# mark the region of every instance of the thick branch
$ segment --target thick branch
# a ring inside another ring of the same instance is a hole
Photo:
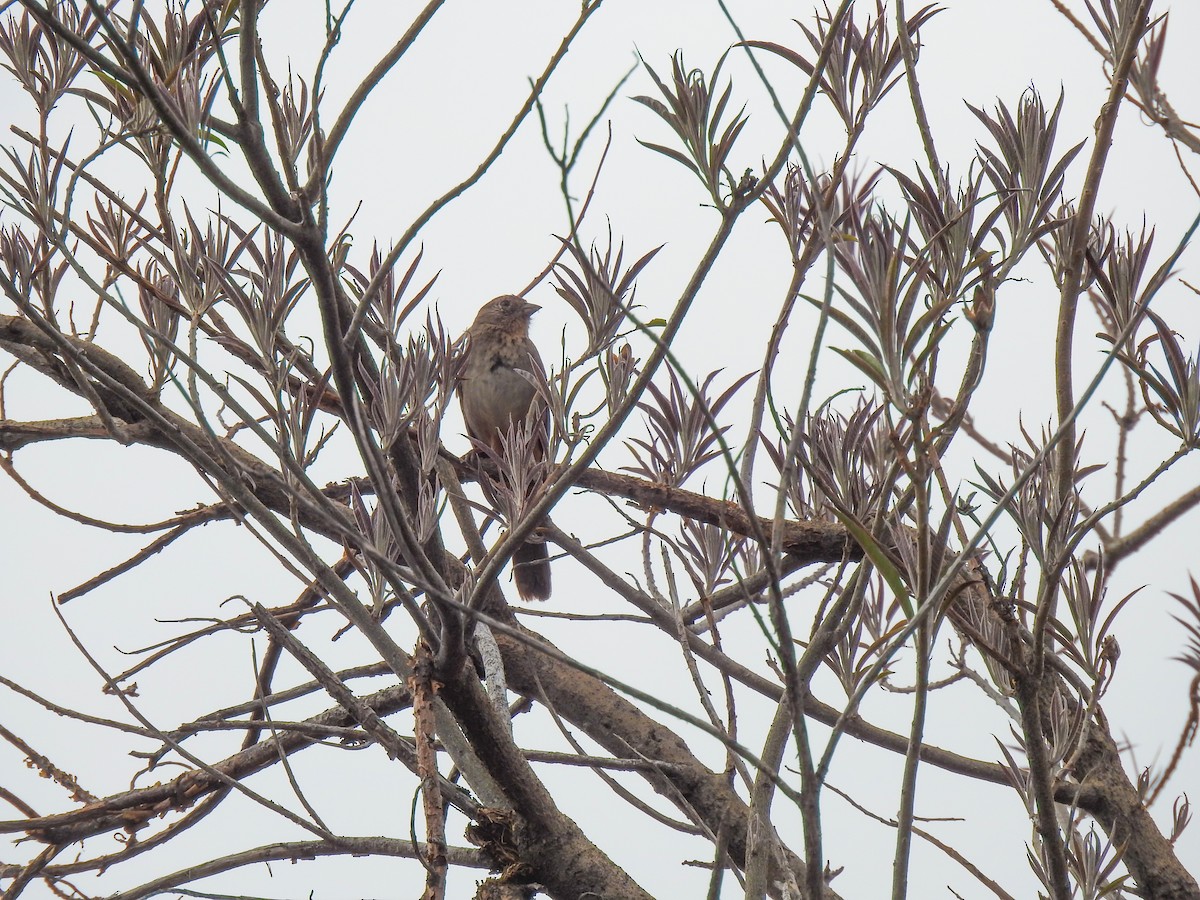
[[[1195,900],[1200,897],[1200,885],[1181,862],[1172,844],[1162,833],[1124,769],[1117,746],[1110,734],[1103,716],[1089,726],[1088,738],[1073,767],[1073,774],[1080,783],[1078,801],[1101,825],[1114,845],[1124,848],[1123,862],[1136,881],[1142,896],[1156,900]]]
[[[589,896],[652,900],[650,896],[592,842],[572,819],[563,814],[512,740],[510,731],[497,717],[472,668],[464,667],[448,677],[442,695],[463,728],[464,732],[493,776],[501,785],[519,818],[515,823],[513,838],[520,861],[531,868],[530,878],[543,884],[550,896],[562,899]]]
[[[746,866],[749,807],[732,788],[726,776],[704,767],[675,732],[654,720],[599,681],[547,655],[531,653],[528,645],[500,632],[497,639],[505,658],[506,673],[512,690],[545,700],[564,719],[573,723],[616,758],[648,761],[663,764],[657,770],[641,772],[652,787],[691,817],[699,815],[712,832],[727,836],[729,857],[740,867]],[[792,854],[787,859],[803,884],[804,864]],[[827,898],[838,896],[829,890]]]
[[[630,476],[597,469],[589,469],[582,472],[574,483],[578,486],[611,496],[621,496],[632,500],[644,509],[663,509],[694,520],[722,527],[736,534],[749,537],[763,534],[768,542],[774,542],[774,523],[770,518],[758,517],[752,520],[742,507],[731,501],[714,499],[700,494]],[[862,551],[851,540],[844,526],[833,523],[788,520],[782,523],[782,549],[806,562],[838,562],[847,557],[852,560],[861,559]]]

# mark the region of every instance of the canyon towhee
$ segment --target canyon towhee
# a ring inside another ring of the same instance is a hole
[[[522,421],[533,404],[543,405],[534,387],[517,369],[531,371],[542,363],[540,355],[529,337],[529,319],[540,307],[516,296],[506,295],[495,298],[482,306],[468,332],[465,367],[457,390],[468,435],[500,453],[502,435],[516,422]],[[551,594],[551,584],[548,548],[544,542],[526,542],[512,556],[517,591],[523,600],[546,600]],[[548,421],[543,413],[540,418],[546,438],[534,444],[544,456],[548,439]]]

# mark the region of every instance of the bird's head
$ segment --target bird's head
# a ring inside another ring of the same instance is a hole
[[[490,301],[481,307],[475,319],[474,325],[488,325],[508,329],[527,328],[530,317],[539,310],[539,306],[514,295],[502,295]]]

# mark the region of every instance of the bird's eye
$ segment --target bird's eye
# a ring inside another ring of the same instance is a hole
[[[512,303],[511,299],[506,297],[507,298],[503,298],[500,305],[503,310],[507,310],[511,307]]]

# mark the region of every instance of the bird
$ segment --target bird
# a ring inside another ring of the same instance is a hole
[[[533,384],[517,370],[541,369],[541,358],[529,335],[530,319],[541,307],[514,295],[502,295],[483,304],[467,332],[466,356],[457,390],[468,436],[500,453],[502,438],[514,422],[523,422],[531,408],[545,407]],[[548,547],[543,541],[525,541],[512,556],[515,583],[522,600],[547,600],[551,593],[551,579]],[[544,412],[540,417],[542,439],[534,445],[544,457],[549,437],[549,420]]]

